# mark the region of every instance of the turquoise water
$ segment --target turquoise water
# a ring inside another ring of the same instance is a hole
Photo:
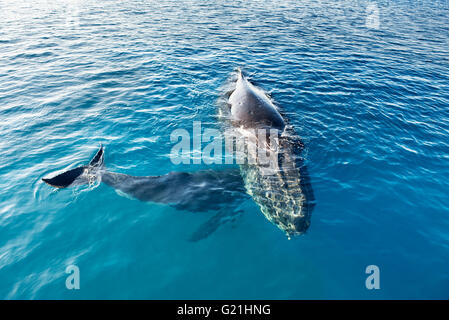
[[[301,1],[101,1],[61,1],[0,2],[0,298],[17,299],[135,298],[139,299],[196,298],[336,299],[449,298],[449,57],[448,1],[357,1]],[[229,204],[229,210],[241,212],[199,241],[191,241],[191,236],[216,213],[185,211],[161,204],[140,202],[120,195],[104,184],[55,191],[41,181],[41,177],[86,163],[102,142],[106,147],[106,165],[108,170],[135,175],[158,175],[173,171],[193,171],[215,167],[204,165],[174,165],[170,160],[172,130],[182,128],[191,131],[193,121],[201,121],[204,127],[217,128],[216,105],[234,69],[240,65],[257,85],[270,93],[305,142],[307,163],[317,203],[307,235],[290,240],[266,219],[248,196]],[[376,264],[380,270],[380,290],[365,289],[365,267]],[[67,290],[65,285],[67,265],[80,267],[80,290]],[[369,20],[378,8],[379,20]]]

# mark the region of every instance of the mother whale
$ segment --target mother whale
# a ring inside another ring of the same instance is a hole
[[[233,196],[238,201],[243,198],[242,194],[245,190],[258,205],[266,218],[286,233],[288,237],[304,233],[309,227],[314,198],[308,175],[301,156],[303,145],[271,100],[262,90],[254,86],[238,68],[236,81],[226,105],[220,110],[225,120],[224,133],[244,142],[248,157],[240,166],[240,174],[232,170],[220,171],[205,170],[191,173],[175,172],[160,176],[137,177],[108,171],[104,167],[104,152],[102,146],[88,165],[69,170],[52,178],[42,178],[44,182],[54,187],[60,188],[87,183],[93,179],[97,179],[116,189],[143,201],[159,202],[194,211],[216,210],[224,204],[231,204]],[[268,162],[261,162],[263,153],[270,154]],[[214,229],[221,220],[213,217],[213,227],[207,226]]]
[[[303,145],[291,126],[289,126],[269,97],[261,90],[248,81],[238,68],[235,88],[229,96],[227,107],[223,108],[222,113],[229,126],[224,132],[244,142],[248,159],[240,165],[241,172],[247,192],[259,206],[266,218],[286,233],[288,237],[301,234],[308,229],[315,200],[306,167],[301,156]],[[261,154],[270,153],[270,157],[261,157]]]

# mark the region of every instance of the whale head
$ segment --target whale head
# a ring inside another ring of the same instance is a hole
[[[294,198],[294,194],[291,194],[291,190],[286,189],[284,195],[279,194],[271,199],[268,197],[256,196],[257,199],[262,212],[268,220],[275,224],[280,229],[284,231],[288,238],[305,234],[310,225],[311,215],[311,208],[314,204],[308,204],[306,199]],[[269,185],[260,186],[258,187],[266,189],[270,187]]]

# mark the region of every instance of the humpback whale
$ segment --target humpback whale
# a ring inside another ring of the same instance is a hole
[[[45,183],[53,187],[61,189],[81,185],[90,184],[99,180],[118,191],[141,201],[166,204],[180,210],[195,212],[214,212],[214,215],[201,224],[190,237],[189,241],[198,241],[205,238],[225,223],[234,221],[243,211],[239,207],[240,203],[249,197],[244,190],[242,178],[238,169],[206,170],[201,170],[194,172],[170,172],[164,175],[156,176],[134,176],[110,171],[105,168],[104,153],[104,147],[100,146],[99,150],[88,164],[66,171],[51,178],[41,178]]]
[[[44,182],[53,187],[62,188],[89,183],[97,180],[139,200],[166,204],[181,209],[195,212],[214,211],[219,212],[200,227],[190,240],[202,239],[215,230],[222,223],[233,219],[242,210],[233,210],[232,206],[246,198],[251,197],[259,207],[264,216],[285,233],[289,237],[302,234],[308,229],[314,204],[314,196],[306,166],[301,155],[304,147],[300,139],[272,101],[263,90],[254,86],[238,68],[235,85],[227,100],[226,106],[220,109],[224,122],[224,134],[236,137],[250,138],[247,143],[254,144],[253,153],[268,149],[272,152],[271,160],[275,159],[276,166],[267,172],[266,164],[248,161],[240,164],[238,169],[220,170],[202,170],[195,172],[172,172],[159,176],[134,176],[108,171],[105,166],[103,145],[88,164],[66,171],[52,178],[42,178]],[[268,138],[268,144],[256,131],[265,129],[263,137]]]
[[[237,169],[217,170],[202,170],[195,172],[170,172],[164,175],[156,176],[135,176],[108,171],[104,165],[104,149],[102,145],[88,165],[78,167],[59,174],[52,178],[41,178],[44,182],[56,188],[65,188],[78,185],[88,184],[98,179],[107,185],[134,198],[142,201],[160,203],[170,205],[179,209],[196,212],[216,210],[221,209],[223,203],[231,203],[238,198],[242,198],[245,191],[240,173]]]
[[[235,86],[229,97],[226,106],[222,110],[222,115],[229,127],[225,129],[226,133],[245,141],[248,159],[240,165],[241,173],[247,192],[257,204],[266,218],[286,233],[287,237],[303,234],[308,228],[310,224],[312,211],[315,204],[315,200],[308,173],[302,156],[301,156],[304,146],[301,140],[279,111],[272,101],[263,90],[255,86],[243,75],[242,71],[238,68]],[[267,170],[266,164],[258,160],[260,151],[271,153],[270,159],[271,170]],[[256,161],[248,161],[251,157]]]

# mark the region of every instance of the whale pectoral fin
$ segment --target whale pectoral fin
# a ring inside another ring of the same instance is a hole
[[[58,175],[52,178],[42,178],[43,181],[51,186],[58,188],[65,188],[71,185],[78,177],[82,175],[85,169],[84,165],[83,167],[78,167],[74,169],[69,170]]]
[[[196,242],[204,239],[211,235],[214,232],[221,226],[227,223],[232,222],[244,211],[242,210],[238,210],[230,211],[225,209],[221,209],[221,210],[205,222],[190,236],[189,241]]]

